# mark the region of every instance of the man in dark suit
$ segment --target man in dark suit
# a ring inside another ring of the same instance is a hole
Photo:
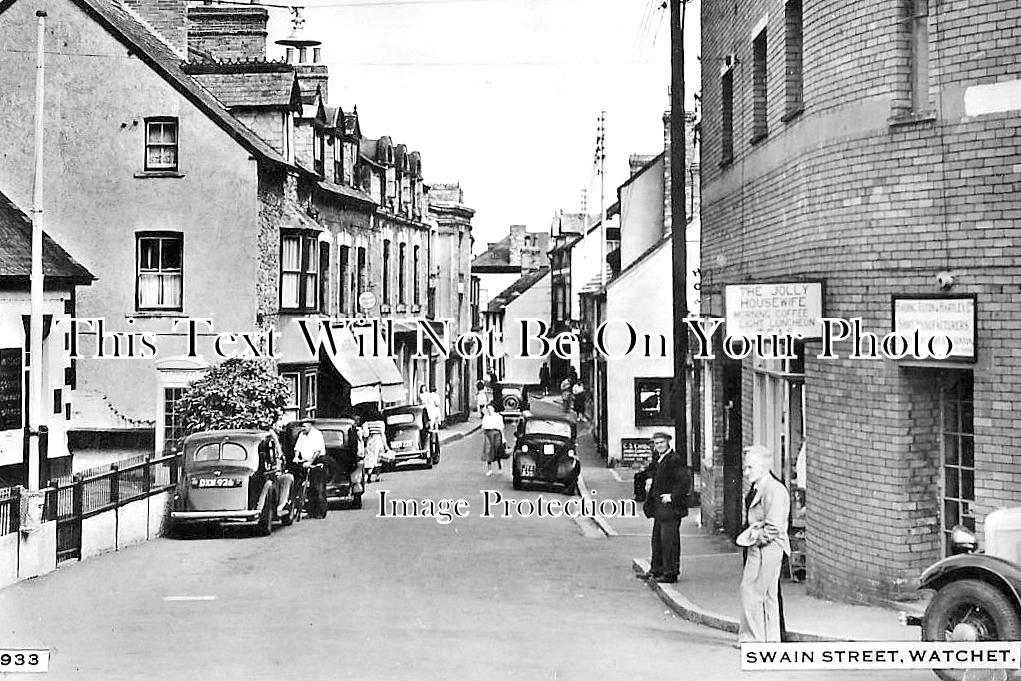
[[[680,571],[680,520],[688,514],[687,498],[692,486],[691,475],[682,457],[671,448],[672,435],[664,432],[658,432],[653,435],[653,445],[658,457],[651,488],[643,508],[647,517],[653,518],[651,545],[652,552],[651,567],[648,577],[662,583],[673,583],[677,581]]]

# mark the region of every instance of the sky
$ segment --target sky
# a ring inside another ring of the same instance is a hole
[[[599,112],[606,111],[606,206],[616,201],[616,187],[627,179],[630,153],[655,154],[663,150],[663,114],[668,107],[670,33],[668,11],[659,7],[664,0],[307,0],[303,14],[307,36],[322,40],[323,60],[329,67],[329,103],[349,110],[357,104],[363,134],[375,138],[385,135],[421,153],[426,183],[461,183],[466,205],[476,210],[473,227],[476,254],[506,235],[510,224],[526,224],[530,231],[547,231],[556,211],[579,212],[583,188],[587,188],[589,212],[598,213],[600,187],[594,163]],[[698,0],[687,9],[685,37],[688,109],[698,85]],[[284,48],[272,43],[290,32],[290,13],[284,8],[270,8],[269,57],[282,57]]]

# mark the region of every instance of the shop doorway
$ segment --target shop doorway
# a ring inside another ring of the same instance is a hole
[[[973,375],[970,370],[948,371],[940,372],[938,380],[940,400],[940,435],[939,439],[942,475],[941,484],[942,536],[944,554],[949,556],[949,539],[952,528],[959,524],[975,531],[974,503],[975,499],[974,424],[973,413]]]

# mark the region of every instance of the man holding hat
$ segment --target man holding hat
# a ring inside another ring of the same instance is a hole
[[[673,583],[677,581],[680,571],[680,521],[688,513],[687,498],[692,486],[692,479],[684,460],[671,446],[672,435],[665,432],[657,432],[652,437],[654,449],[658,458],[650,491],[643,507],[646,516],[653,519],[651,543],[651,569],[647,576],[661,583]]]

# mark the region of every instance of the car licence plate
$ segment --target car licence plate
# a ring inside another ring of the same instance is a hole
[[[521,470],[521,475],[524,477],[531,477],[535,475],[535,465],[522,465]]]
[[[242,483],[241,479],[231,478],[209,478],[207,479],[193,479],[193,487],[204,488],[225,488],[240,487]]]
[[[407,449],[411,448],[413,442],[409,441],[397,441],[392,444],[392,448],[396,450],[400,450]]]
[[[543,449],[543,453],[546,454],[554,454],[554,445],[552,444],[544,444]]]

